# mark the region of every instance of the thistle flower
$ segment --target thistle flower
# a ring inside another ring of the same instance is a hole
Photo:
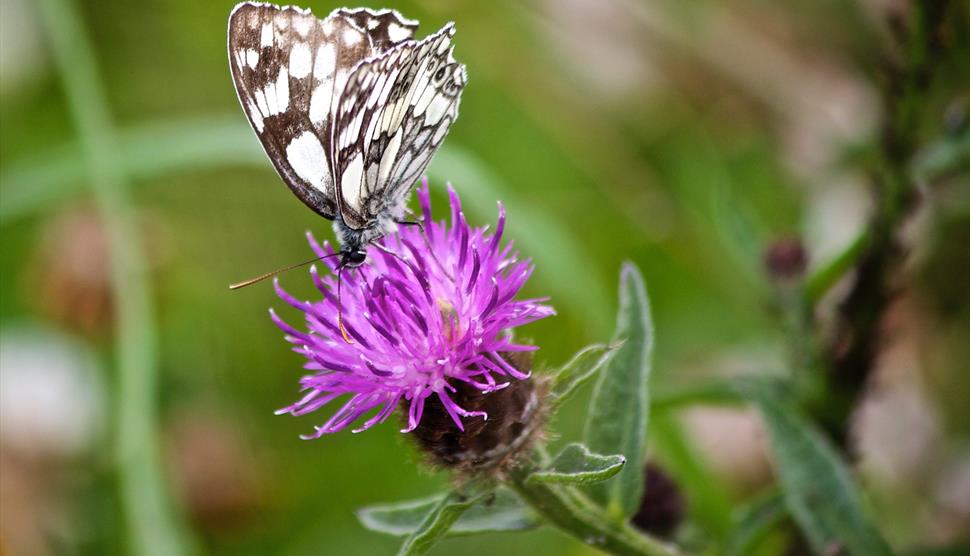
[[[352,343],[343,340],[338,323],[337,280],[331,275],[322,277],[313,266],[309,272],[323,299],[316,301],[299,301],[276,284],[277,293],[285,302],[305,313],[306,333],[285,323],[271,310],[271,318],[285,333],[294,350],[307,358],[304,368],[314,373],[300,379],[305,397],[278,412],[301,415],[315,411],[344,395],[350,398],[307,439],[342,430],[365,415],[372,413],[354,432],[363,431],[387,419],[402,402],[406,412],[404,433],[418,428],[427,402],[433,395],[459,431],[465,431],[464,419],[488,419],[486,412],[464,408],[460,390],[488,394],[530,376],[508,362],[508,354],[534,351],[537,347],[514,342],[509,330],[555,313],[542,299],[514,300],[534,269],[529,260],[519,261],[511,243],[500,246],[506,216],[500,203],[496,231],[468,226],[458,196],[450,186],[451,224],[433,222],[427,181],[418,192],[424,223],[423,227],[408,226],[382,239],[380,247],[369,250],[369,264],[342,272],[341,308],[344,327]],[[333,254],[333,250],[326,242],[322,246],[307,234],[312,249],[321,257]],[[332,273],[337,273],[337,263],[326,259]]]

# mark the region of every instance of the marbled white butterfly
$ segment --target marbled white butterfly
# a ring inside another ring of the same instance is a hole
[[[339,8],[321,21],[308,10],[245,1],[234,8],[228,22],[228,48],[231,71],[238,98],[266,152],[283,181],[311,209],[333,222],[340,243],[341,268],[358,266],[365,261],[367,245],[393,230],[404,218],[408,196],[457,117],[460,95],[467,81],[465,67],[453,59],[451,41],[455,31],[451,23],[421,41],[411,38],[419,25],[395,11]]]

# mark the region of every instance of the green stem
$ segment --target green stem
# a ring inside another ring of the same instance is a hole
[[[535,469],[530,463],[511,470],[507,485],[521,496],[529,505],[549,522],[564,532],[597,549],[616,555],[641,556],[674,556],[680,553],[673,547],[645,535],[627,523],[619,521],[596,505],[576,488],[542,483],[527,483],[526,479]]]
[[[872,171],[876,189],[876,208],[864,236],[858,240],[858,253],[850,253],[853,263],[840,269],[855,268],[855,281],[839,306],[839,329],[834,333],[840,345],[828,347],[819,359],[827,362],[828,372],[821,376],[828,382],[819,390],[810,410],[830,435],[843,447],[847,441],[846,423],[873,368],[881,347],[883,319],[900,281],[901,264],[905,253],[898,236],[900,229],[912,212],[917,186],[910,169],[920,141],[920,128],[928,107],[926,98],[933,80],[935,68],[945,59],[944,44],[940,38],[940,27],[946,16],[949,2],[944,0],[919,0],[910,7],[905,24],[900,26],[898,50],[902,53],[900,61],[888,64],[886,78],[882,84],[884,112],[876,163]],[[817,282],[813,291],[817,294],[825,284],[838,277]],[[817,301],[809,295],[807,302]]]
[[[127,518],[132,552],[152,556],[181,554],[187,552],[183,533],[172,513],[160,466],[155,424],[156,336],[148,276],[141,252],[141,243],[127,193],[127,179],[123,163],[117,156],[118,150],[104,94],[100,87],[94,54],[74,5],[68,0],[43,0],[40,4],[53,55],[59,69],[70,111],[82,144],[95,201],[108,236],[110,255],[109,267],[115,308],[115,346],[118,382],[115,391],[115,455],[124,514]]]

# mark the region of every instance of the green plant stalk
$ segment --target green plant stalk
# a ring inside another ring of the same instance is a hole
[[[58,66],[72,117],[82,144],[94,198],[108,237],[110,252],[109,268],[115,308],[115,352],[117,367],[117,384],[115,390],[115,460],[119,473],[120,496],[128,526],[132,553],[153,556],[165,556],[185,553],[187,548],[182,529],[173,515],[161,471],[155,425],[156,339],[153,308],[145,262],[140,251],[140,240],[127,195],[127,179],[122,161],[115,156],[118,151],[104,95],[100,87],[94,55],[74,5],[68,0],[43,0],[40,4],[53,55]]]
[[[527,481],[527,477],[536,469],[532,464],[526,463],[510,471],[506,485],[514,491],[539,514],[554,526],[584,543],[611,554],[631,556],[674,556],[680,554],[675,548],[643,534],[628,523],[620,521],[595,504],[577,488]]]
[[[819,361],[827,362],[828,372],[818,374],[827,383],[808,398],[810,411],[835,441],[844,447],[847,440],[846,423],[871,370],[880,347],[880,324],[893,295],[894,281],[905,252],[898,241],[898,232],[911,213],[917,186],[911,170],[918,146],[920,125],[927,107],[925,96],[932,82],[933,70],[944,57],[943,44],[938,40],[937,31],[947,12],[949,1],[919,0],[908,13],[905,32],[900,34],[899,50],[904,54],[900,63],[890,65],[882,87],[884,111],[877,161],[871,170],[877,190],[876,209],[855,253],[851,253],[854,265],[845,265],[843,269],[856,268],[856,282],[840,304],[841,330],[836,332],[839,337],[848,339],[846,345],[820,353]],[[815,300],[810,296],[806,296],[806,304]],[[833,275],[828,281],[833,282],[838,278]]]

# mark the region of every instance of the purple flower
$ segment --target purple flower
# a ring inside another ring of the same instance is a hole
[[[286,334],[286,338],[307,360],[304,368],[315,373],[300,379],[305,397],[278,412],[301,415],[312,412],[347,394],[344,404],[308,439],[335,432],[372,412],[354,432],[360,432],[387,419],[404,399],[407,405],[407,427],[401,432],[410,432],[420,424],[426,399],[435,394],[459,429],[464,430],[462,417],[488,417],[483,411],[466,411],[454,399],[454,381],[462,381],[486,393],[506,387],[511,379],[523,380],[529,377],[509,364],[499,353],[536,350],[535,346],[514,343],[509,329],[552,315],[555,311],[540,299],[514,300],[534,268],[528,260],[518,261],[511,244],[500,245],[506,215],[500,203],[496,233],[467,225],[457,193],[449,187],[451,223],[432,221],[427,181],[418,192],[425,226],[407,226],[381,240],[382,248],[369,249],[369,264],[342,271],[342,321],[351,343],[344,340],[337,323],[337,283],[333,276],[321,277],[314,266],[310,272],[322,299],[318,301],[299,301],[275,284],[278,295],[289,304],[305,313],[307,333],[286,324],[271,310],[271,318]],[[320,257],[334,253],[329,244],[320,245],[308,234],[311,247]],[[335,273],[337,263],[330,257],[327,263]]]

